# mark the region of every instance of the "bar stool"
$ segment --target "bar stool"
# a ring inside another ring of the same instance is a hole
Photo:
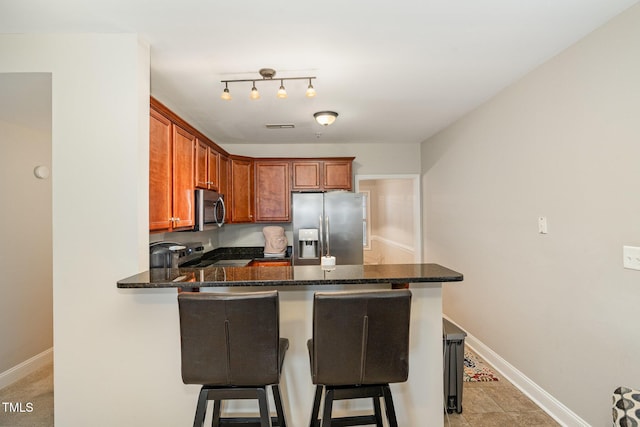
[[[315,293],[313,308],[313,338],[308,341],[312,381],[316,388],[310,423],[311,427],[349,426],[374,424],[379,427],[383,426],[380,398],[384,400],[387,418],[390,426],[398,427],[389,384],[407,381],[408,375],[408,365],[411,292],[407,290],[384,291]],[[332,418],[333,401],[355,398],[372,398],[374,415]],[[323,394],[324,402],[322,420],[318,418]]]
[[[202,385],[199,395],[193,427],[201,427],[204,423],[208,401],[214,401],[212,426],[241,425],[266,427],[275,426],[286,427],[279,386],[280,376],[285,354],[289,344],[288,339],[279,337],[279,300],[277,291],[247,293],[201,293],[183,292],[178,295],[181,339],[181,357],[182,379],[185,384],[197,384]],[[258,399],[260,418],[221,418],[221,400]],[[271,385],[276,409],[276,417],[270,418],[266,388]]]

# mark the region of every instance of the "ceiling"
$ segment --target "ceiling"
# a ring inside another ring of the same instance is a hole
[[[67,0],[1,0],[0,28],[3,33],[138,33],[151,47],[151,94],[218,143],[322,143],[357,142],[418,143],[430,137],[495,95],[501,90],[639,0],[401,0],[393,2],[365,0],[311,2],[300,0],[249,1],[189,0],[172,1],[128,0],[91,1]],[[306,81],[285,82],[289,96],[283,100],[275,97],[279,82],[256,82],[262,96],[257,102],[248,99],[251,83],[230,83],[231,102],[219,99],[224,87],[220,80],[260,78],[258,70],[264,67],[275,68],[277,77],[315,76],[316,98],[305,98]],[[324,128],[313,121],[313,112],[332,109],[340,114],[335,124]],[[266,129],[265,124],[295,124],[295,129]],[[0,115],[7,114],[7,108],[0,108]]]

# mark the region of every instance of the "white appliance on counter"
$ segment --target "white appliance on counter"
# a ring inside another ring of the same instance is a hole
[[[339,265],[363,265],[363,206],[362,195],[357,193],[341,191],[324,193],[292,193],[292,200],[293,248],[292,259],[293,265],[320,265],[323,258],[335,257],[335,263]]]

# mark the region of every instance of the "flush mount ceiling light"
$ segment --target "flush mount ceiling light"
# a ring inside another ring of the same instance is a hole
[[[338,115],[339,114],[333,111],[319,111],[321,112],[317,112],[313,115],[316,121],[320,124],[324,126],[327,126],[332,124],[336,119]]]
[[[311,83],[312,79],[316,79],[316,76],[292,77],[287,77],[274,80],[276,72],[274,69],[268,68],[263,68],[258,71],[262,79],[250,79],[228,80],[222,80],[220,81],[226,85],[220,98],[227,101],[231,100],[231,95],[228,86],[229,83],[246,82],[244,83],[251,82],[252,86],[250,94],[250,99],[256,100],[260,98],[260,95],[256,86],[256,82],[271,81],[280,81],[280,86],[277,92],[277,98],[283,99],[287,98],[287,92],[284,86],[284,81],[289,80],[308,80],[309,84],[304,96],[311,98],[315,96],[316,92]]]

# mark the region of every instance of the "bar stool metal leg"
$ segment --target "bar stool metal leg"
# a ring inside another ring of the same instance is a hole
[[[385,406],[386,411],[389,422],[390,427],[398,427],[395,410],[393,402],[392,396],[389,385],[384,385],[382,388],[384,396]]]
[[[201,427],[203,426],[206,413],[207,400],[208,390],[202,387],[199,394],[194,422],[193,427]]]
[[[334,391],[331,387],[326,387],[324,404],[322,422],[321,427],[331,427],[331,420],[332,408],[334,396]]]
[[[220,427],[221,404],[223,402],[220,400],[215,400],[214,403],[213,410],[212,427]]]
[[[271,427],[271,423],[269,411],[266,391],[266,387],[262,388],[256,389],[256,392],[258,400],[260,413],[260,419],[261,427]]]
[[[382,415],[380,403],[380,398],[378,397],[374,397],[373,399],[372,397],[373,403],[376,422],[376,427],[383,427]]]
[[[311,416],[310,427],[319,427],[319,420],[318,418],[319,414],[319,410],[322,396],[323,386],[317,384]]]
[[[286,423],[284,411],[283,409],[281,396],[279,386],[278,384],[272,386],[272,390],[274,398],[274,402],[276,407],[276,411],[278,423],[279,427],[286,427]]]

